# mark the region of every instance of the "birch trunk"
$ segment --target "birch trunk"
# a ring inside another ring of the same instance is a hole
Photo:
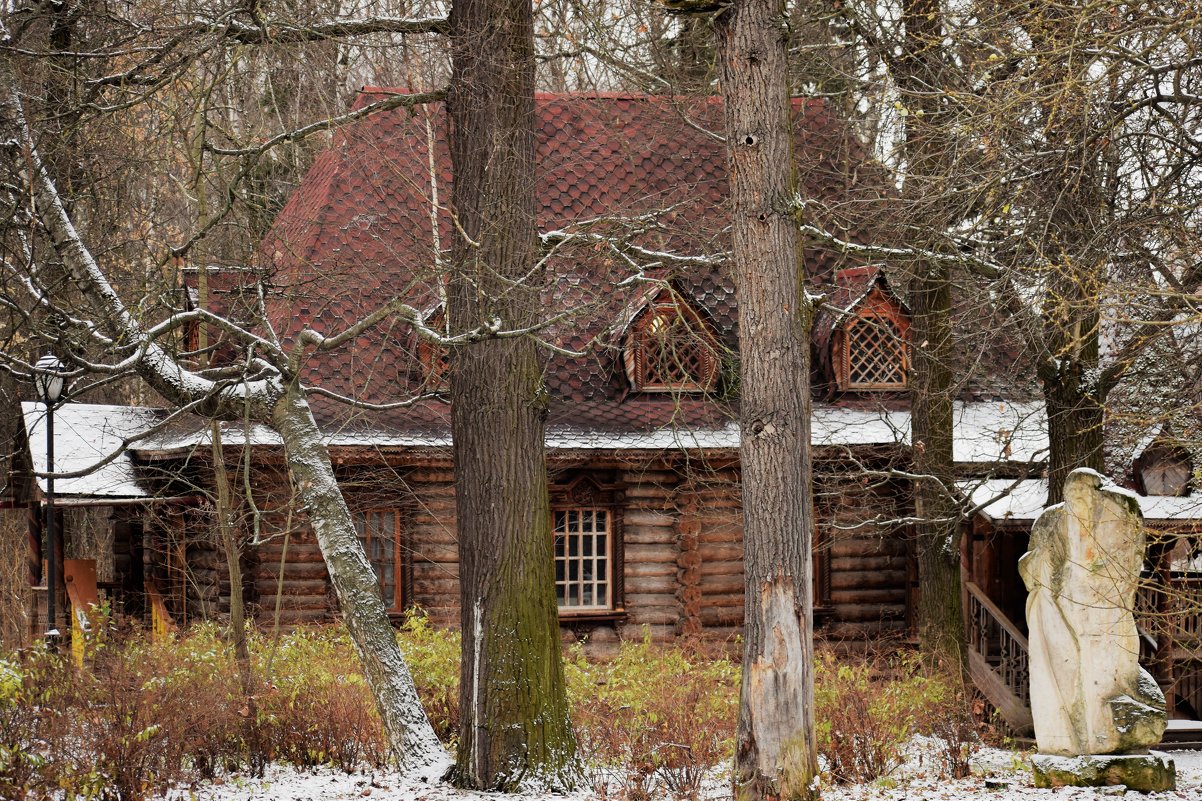
[[[286,462],[320,548],[343,615],[377,705],[390,744],[402,770],[434,777],[445,768],[445,753],[421,705],[413,680],[401,653],[378,588],[377,579],[358,538],[348,509],[338,486],[329,456],[302,390],[294,384],[287,387],[273,408],[271,423],[283,440]]]
[[[76,228],[43,163],[23,111],[10,59],[0,56],[0,149],[13,179],[24,182],[25,190],[6,198],[19,215],[34,214],[52,245],[56,259],[38,265],[46,271],[59,270],[73,283],[108,336],[139,355],[127,364],[170,404],[191,405],[196,412],[216,418],[249,419],[272,424],[284,442],[288,465],[322,550],[349,629],[377,703],[392,748],[403,770],[441,769],[445,755],[422,708],[377,589],[375,575],[364,554],[334,476],[332,465],[302,389],[294,382],[284,382],[281,365],[288,361],[281,351],[270,353],[273,374],[270,378],[218,383],[191,371],[174,359],[138,321],[112,286]],[[0,22],[0,38],[8,38],[8,32]]]
[[[810,440],[810,304],[804,292],[804,273],[796,225],[790,211],[796,190],[791,112],[787,78],[785,8],[781,0],[737,0],[719,16],[720,56],[733,219],[733,250],[739,306],[740,389],[745,557],[744,667],[735,759],[734,792],[737,800],[816,798],[817,768],[813,715],[811,553],[813,527]]]

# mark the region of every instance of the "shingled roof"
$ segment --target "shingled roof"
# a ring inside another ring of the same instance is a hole
[[[735,292],[724,258],[728,243],[726,155],[721,136],[721,99],[612,94],[538,95],[535,190],[539,231],[581,231],[624,239],[644,249],[633,257],[646,274],[674,288],[713,324],[722,345],[733,350],[736,334]],[[424,311],[437,310],[452,231],[449,210],[452,180],[442,104],[377,113],[340,130],[281,212],[261,247],[260,262],[275,287],[268,311],[287,339],[306,326],[331,334],[397,294]],[[553,282],[545,290],[547,309],[578,309],[568,322],[547,333],[561,345],[579,350],[596,341],[585,358],[551,357],[547,373],[552,399],[550,426],[562,429],[639,432],[671,425],[716,429],[725,426],[729,412],[713,398],[648,396],[631,393],[622,369],[620,344],[603,336],[644,289],[628,259],[593,238],[560,245],[549,262]],[[854,240],[868,241],[886,186],[865,156],[863,148],[821,99],[794,102],[800,189]],[[307,362],[304,379],[338,393],[377,403],[408,398],[421,388],[423,379],[412,334],[400,323]],[[319,402],[318,414],[326,428],[360,424],[390,430],[444,430],[448,417],[446,404],[432,398],[394,412],[368,415]],[[841,262],[834,254],[810,247],[804,255],[811,278],[828,279]],[[364,89],[358,107],[397,93],[386,89]],[[686,263],[651,253],[709,258]]]

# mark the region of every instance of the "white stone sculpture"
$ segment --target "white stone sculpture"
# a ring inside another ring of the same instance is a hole
[[[1139,638],[1132,610],[1144,557],[1145,541],[1139,504],[1134,494],[1114,486],[1093,470],[1074,470],[1064,482],[1064,502],[1044,510],[1032,529],[1029,552],[1019,561],[1019,569],[1029,592],[1026,609],[1029,632],[1031,706],[1039,754],[1065,756],[1146,754],[1148,746],[1158,743],[1165,728],[1165,699],[1154,679],[1138,664]],[[1148,771],[1147,757],[1140,761],[1139,770]]]

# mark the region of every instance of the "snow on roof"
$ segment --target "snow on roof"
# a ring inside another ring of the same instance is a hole
[[[973,506],[985,504],[979,512],[991,520],[1033,521],[1042,512],[1046,502],[1048,485],[1045,479],[993,479],[982,481],[959,481],[956,486],[967,496]],[[1163,496],[1143,496],[1124,490],[1138,501],[1145,519],[1151,521],[1190,520],[1202,518],[1202,496],[1173,497]]]
[[[84,476],[55,479],[55,495],[103,498],[146,498],[149,492],[138,482],[130,453],[121,451],[126,440],[150,430],[165,418],[166,413],[159,410],[122,406],[67,403],[56,408],[54,415],[54,467],[56,473],[71,473],[96,468]],[[21,406],[34,472],[47,472],[46,409],[42,403],[23,402]],[[47,479],[39,477],[35,480],[43,493],[47,488]]]
[[[56,411],[56,471],[69,473],[93,467],[118,452],[127,439],[131,453],[147,457],[171,457],[209,444],[208,423],[198,418],[180,418],[162,430],[154,431],[168,417],[165,410],[68,402]],[[1041,457],[1047,446],[1043,408],[1037,404],[957,403],[955,407],[956,431],[955,460],[962,463],[990,463],[1002,460],[1030,462]],[[667,427],[643,431],[612,431],[554,426],[547,432],[547,447],[552,450],[625,450],[738,449],[740,440],[737,423],[730,422],[719,428]],[[910,414],[906,411],[815,405],[812,420],[812,443],[819,447],[909,444]],[[130,453],[121,453],[85,477],[56,480],[56,493],[82,497],[147,498],[147,491],[138,483]],[[342,430],[326,434],[325,442],[332,447],[437,448],[451,445],[450,435],[426,432],[371,432]],[[267,426],[255,424],[246,429],[241,423],[223,423],[222,431],[228,445],[281,446],[279,435]],[[44,406],[26,402],[22,407],[36,471],[45,471]],[[45,490],[44,478],[38,484]]]

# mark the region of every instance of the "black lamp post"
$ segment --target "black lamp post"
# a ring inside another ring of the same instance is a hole
[[[35,364],[34,380],[37,391],[46,406],[47,416],[47,470],[45,516],[45,527],[47,534],[47,624],[46,639],[51,648],[55,647],[60,634],[56,627],[55,595],[56,591],[56,530],[54,471],[54,409],[61,398],[64,387],[64,366],[54,355],[46,354]]]

